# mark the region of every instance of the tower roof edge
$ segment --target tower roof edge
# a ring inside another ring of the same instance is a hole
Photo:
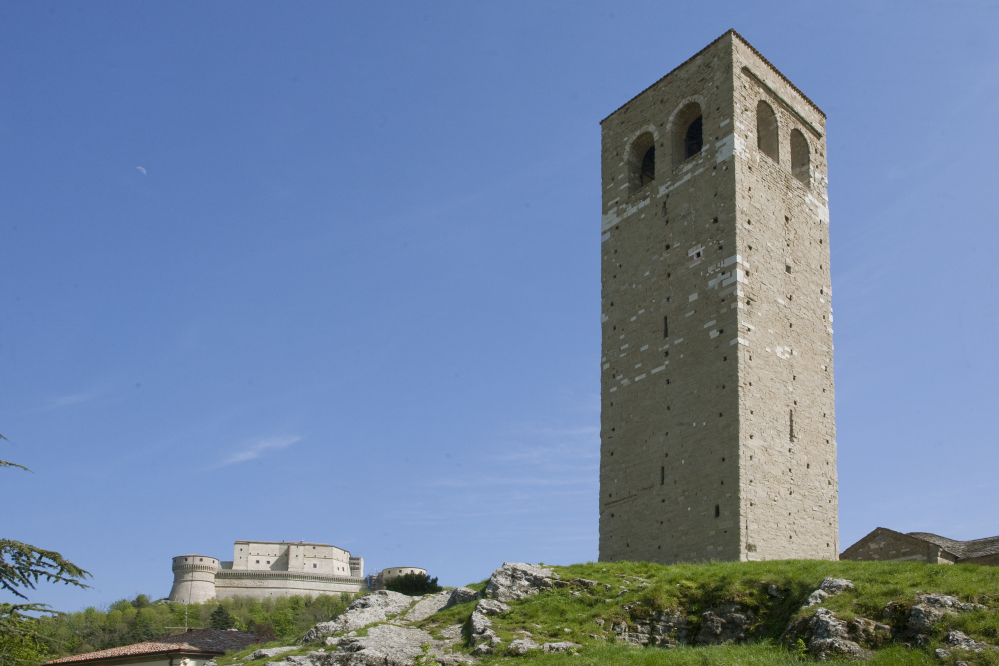
[[[672,75],[729,35],[736,38],[750,49],[753,53],[798,94],[816,111],[826,120],[826,114],[775,66],[744,37],[734,29],[730,29],[708,44],[699,51],[635,95],[599,122],[601,124],[646,92]]]

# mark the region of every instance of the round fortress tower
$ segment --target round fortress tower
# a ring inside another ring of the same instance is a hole
[[[201,603],[216,597],[215,576],[220,567],[219,561],[211,557],[199,555],[184,555],[173,558],[172,568],[174,575],[174,582],[168,599],[173,602],[190,603]]]

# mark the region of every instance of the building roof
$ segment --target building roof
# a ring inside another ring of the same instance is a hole
[[[745,45],[757,56],[782,80],[794,90],[806,102],[825,119],[827,117],[825,113],[752,45],[734,29],[730,29],[692,56],[632,98],[601,121],[601,124],[647,91],[679,70],[706,51],[726,36],[730,34]]]
[[[999,536],[967,541],[953,540],[930,533],[911,532],[906,535],[932,543],[957,556],[959,560],[999,554]]]
[[[196,629],[180,634],[157,640],[66,657],[46,662],[50,664],[55,664],[96,661],[162,653],[175,653],[180,652],[222,654],[228,651],[240,651],[255,643],[264,642],[262,638],[247,632],[212,629]]]

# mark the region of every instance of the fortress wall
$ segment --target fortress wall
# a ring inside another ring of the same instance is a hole
[[[339,548],[323,544],[280,542],[264,542],[236,541],[234,545],[233,570],[250,571],[289,571],[322,575],[350,575],[349,553]]]
[[[309,596],[316,596],[323,594],[355,593],[367,590],[366,579],[347,577],[326,577],[290,574],[280,575],[268,574],[220,572],[215,580],[215,591],[217,599],[226,599],[236,597],[247,597],[262,599],[296,595]]]

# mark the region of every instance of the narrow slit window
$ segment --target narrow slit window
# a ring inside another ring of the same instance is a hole
[[[715,508],[715,516],[716,518],[720,517],[720,505],[716,505]]]
[[[793,442],[795,438],[793,414],[793,410],[789,410],[789,441]]]
[[[668,316],[664,316],[664,338],[668,338]]]
[[[665,481],[665,467],[661,465],[661,472],[660,485],[664,485]]]

